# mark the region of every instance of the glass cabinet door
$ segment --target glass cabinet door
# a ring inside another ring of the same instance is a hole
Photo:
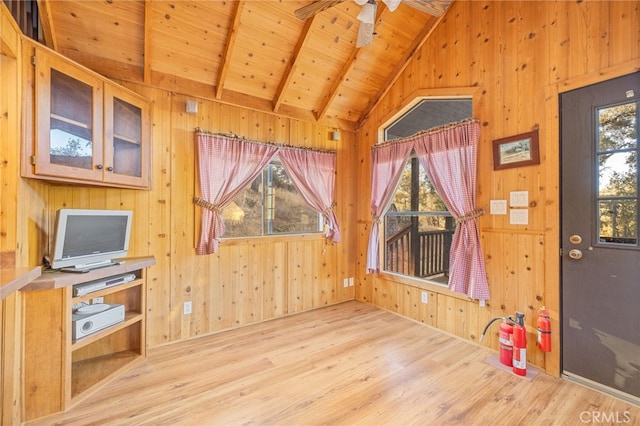
[[[143,186],[148,186],[148,175],[149,171],[148,158],[149,123],[148,116],[148,102],[134,94],[115,88],[109,84],[105,84],[105,163],[105,181],[130,185]]]
[[[35,167],[36,173],[64,177],[72,179],[77,178],[95,180],[102,180],[102,82],[90,73],[86,73],[62,60],[48,55],[36,55],[36,91],[38,98],[36,117],[38,127],[36,145]]]

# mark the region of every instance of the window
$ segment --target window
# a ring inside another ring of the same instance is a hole
[[[633,102],[597,109],[598,130],[597,150],[598,190],[597,196],[598,206],[598,225],[599,231],[598,242],[602,244],[613,245],[638,246],[638,219],[640,215],[639,198],[638,154],[640,150],[637,130],[638,102]]]
[[[442,284],[447,284],[449,272],[449,253],[455,226],[455,221],[431,183],[416,156],[412,155],[405,167],[402,177],[394,195],[391,206],[385,214],[382,246],[384,251],[384,271],[426,279]],[[384,129],[384,140],[407,137],[424,130],[472,117],[472,99],[423,99],[415,106]]]
[[[324,227],[322,215],[313,210],[297,192],[277,156],[245,190],[238,194],[228,206],[223,209],[222,214],[226,229],[223,238],[251,237],[272,235],[322,232]]]

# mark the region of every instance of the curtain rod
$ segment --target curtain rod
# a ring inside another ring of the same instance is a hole
[[[445,130],[462,125],[477,122],[479,123],[479,120],[474,118],[469,118],[456,122],[449,123],[436,127],[426,130],[422,130],[410,136],[390,140],[379,143],[375,143],[370,146],[377,148],[386,146],[391,144],[400,143],[410,142],[421,136],[438,133]]]
[[[310,151],[322,153],[332,154],[336,154],[336,150],[294,146],[290,144],[283,143],[269,142],[265,142],[250,140],[232,133],[220,133],[212,132],[196,127],[195,130],[196,133],[211,136],[217,136],[226,138],[232,140],[242,141],[250,143],[266,145],[272,146],[280,148],[295,149],[306,151]]]

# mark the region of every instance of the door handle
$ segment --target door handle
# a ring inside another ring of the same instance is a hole
[[[570,258],[574,260],[578,260],[582,258],[583,254],[581,250],[575,249],[571,249],[568,254]]]

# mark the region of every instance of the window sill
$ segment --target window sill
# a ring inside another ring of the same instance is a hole
[[[472,300],[464,294],[455,292],[448,289],[447,285],[424,279],[391,273],[389,272],[382,272],[376,276],[378,276],[384,279],[418,288],[432,292],[463,300]]]
[[[325,235],[323,231],[318,233],[289,234],[249,237],[238,237],[222,238],[220,241],[220,247],[229,246],[236,246],[247,245],[257,243],[270,243],[293,242],[310,241],[325,240]]]

